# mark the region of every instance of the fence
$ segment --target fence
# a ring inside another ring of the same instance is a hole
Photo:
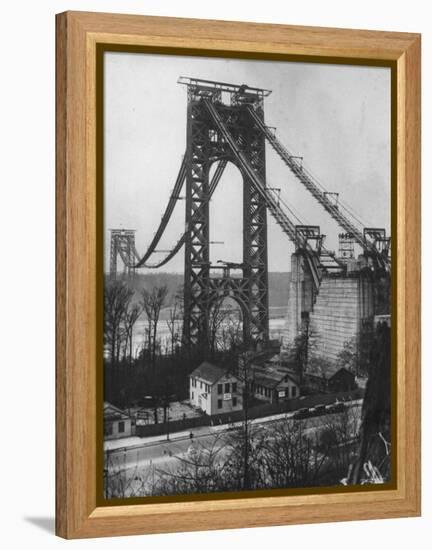
[[[308,408],[313,407],[319,404],[328,405],[338,401],[361,399],[364,394],[364,390],[360,388],[349,392],[341,392],[333,394],[316,394],[292,399],[273,404],[267,403],[257,406],[248,409],[248,420],[280,414],[292,412],[301,408]],[[168,423],[163,423],[148,425],[136,425],[136,435],[140,437],[148,437],[189,430],[196,427],[227,424],[245,420],[245,410],[240,410],[211,416],[205,415],[198,417],[174,421]]]

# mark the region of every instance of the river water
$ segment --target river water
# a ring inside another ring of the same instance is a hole
[[[281,340],[286,326],[286,318],[280,314],[282,314],[281,308],[270,308],[270,318],[269,322],[270,338]],[[145,315],[142,315],[135,324],[133,338],[133,355],[136,356],[143,347],[147,339],[146,337],[147,323]],[[158,333],[157,337],[160,341],[163,350],[169,349],[171,340],[170,332],[167,321],[169,319],[168,312],[162,311],[158,325]],[[181,339],[181,322],[178,322],[176,329]]]

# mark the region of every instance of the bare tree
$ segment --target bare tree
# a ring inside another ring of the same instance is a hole
[[[368,381],[362,409],[362,418],[360,432],[360,439],[355,460],[348,476],[348,483],[353,484],[361,483],[365,473],[365,465],[370,463],[373,468],[378,468],[382,479],[389,481],[391,474],[391,403],[390,380],[391,373],[390,350],[391,343],[390,328],[386,323],[380,323],[376,328],[370,356],[371,371]]]
[[[345,368],[357,376],[358,376],[359,372],[359,361],[358,344],[357,339],[358,338],[354,337],[344,343],[342,350],[338,353],[337,360],[337,366],[340,368]]]
[[[158,476],[158,490],[159,494],[205,493],[224,490],[229,490],[231,485],[226,470],[226,465],[223,458],[224,449],[225,447],[224,442],[220,435],[215,435],[211,442],[206,446],[193,441],[185,454],[175,457],[176,465],[170,470],[157,470]]]
[[[313,430],[307,430],[304,421],[299,421],[288,420],[284,422],[275,423],[270,429],[267,435],[263,462],[265,467],[267,487],[304,487],[316,485],[329,455],[324,450],[319,448],[316,434]]]
[[[207,343],[210,355],[213,358],[217,350],[217,340],[218,334],[222,326],[225,319],[226,312],[221,308],[225,297],[219,297],[213,304],[209,312],[208,324]]]
[[[255,448],[252,442],[257,432],[252,430],[249,420],[249,404],[253,393],[254,375],[254,368],[253,364],[254,360],[259,360],[266,352],[252,353],[254,352],[245,352],[239,359],[237,369],[237,373],[242,382],[242,399],[244,415],[242,425],[239,450],[241,458],[240,470],[242,477],[243,489],[249,489],[254,482],[252,478],[257,476],[255,475],[251,476],[251,464],[257,465],[258,461],[256,456],[252,456],[252,452]]]
[[[211,357],[213,358],[217,351],[228,351],[236,346],[240,346],[242,342],[241,329],[241,319],[236,309],[230,304],[224,304],[225,297],[223,296],[215,300],[209,312],[208,323],[207,343],[209,351]]]
[[[300,387],[302,387],[304,383],[305,374],[314,363],[313,359],[317,348],[318,340],[318,335],[310,327],[309,322],[305,322],[300,332],[296,337],[289,351],[297,367],[299,378]]]
[[[224,318],[219,341],[222,351],[229,351],[238,349],[243,345],[242,325],[241,314],[240,316],[238,310],[231,306],[228,306],[224,312]]]
[[[132,364],[132,360],[133,352],[132,348],[133,342],[133,328],[142,312],[142,308],[139,304],[135,304],[129,308],[124,317],[124,322],[126,337],[126,344],[125,346],[126,350],[129,346],[129,366],[133,365]]]
[[[138,463],[138,451],[136,459],[135,466],[131,470],[127,465],[125,453],[113,453],[113,451],[105,451],[104,478],[104,490],[105,498],[128,498],[141,496],[147,494],[153,494],[154,480],[154,474],[153,467],[147,468],[139,468]]]
[[[109,351],[110,362],[112,367],[118,367],[119,361],[121,346],[124,341],[125,335],[124,323],[133,293],[123,282],[115,281],[105,285],[104,300],[104,339]]]
[[[299,487],[306,487],[346,483],[341,478],[352,458],[352,444],[358,440],[359,418],[359,407],[354,407],[342,413],[305,420],[297,420],[287,417],[265,425],[254,424],[250,420],[236,429],[218,433],[204,443],[193,440],[187,452],[173,457],[169,468],[156,470],[150,466],[140,472],[122,467],[121,456],[110,465],[108,489],[119,496],[130,494],[141,496],[152,494],[161,495]],[[365,462],[363,480],[368,478],[374,483],[382,482],[383,477],[378,467],[369,462]]]
[[[182,328],[180,323],[183,318],[184,307],[183,304],[183,289],[178,289],[174,297],[173,305],[169,310],[169,317],[166,322],[170,335],[170,345],[171,353],[173,356],[176,345],[181,341],[181,332]]]
[[[361,407],[354,404],[346,408],[342,413],[327,415],[324,419],[317,434],[320,449],[328,455],[330,462],[330,466],[336,477],[340,482],[346,473],[353,459],[354,452],[358,444],[361,419]]]
[[[267,435],[264,428],[245,419],[239,429],[229,433],[227,440],[227,456],[225,464],[225,469],[226,475],[230,480],[231,490],[245,490],[261,488],[265,486],[266,473],[263,463],[263,451],[266,441]]]
[[[157,344],[157,329],[161,310],[165,302],[168,293],[168,289],[166,285],[159,286],[154,286],[151,291],[144,289],[141,292],[142,297],[141,304],[146,314],[148,326],[149,353],[151,362],[154,368],[155,363]]]

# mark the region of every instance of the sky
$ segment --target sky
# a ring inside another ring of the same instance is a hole
[[[288,62],[260,61],[105,52],[104,107],[104,204],[105,270],[109,265],[109,228],[135,229],[137,249],[142,257],[156,230],[175,182],[186,146],[186,86],[176,83],[180,75],[271,89],[272,93],[265,99],[265,119],[267,124],[276,127],[279,140],[294,153],[304,158],[304,164],[328,191],[339,193],[340,200],[349,205],[365,226],[390,228],[390,68]],[[242,261],[242,191],[240,171],[229,163],[210,203],[210,240],[224,243],[211,245],[211,260]],[[318,225],[326,236],[325,247],[337,251],[340,228],[308,193],[268,144],[266,150],[267,186],[281,189],[281,195],[302,223]],[[269,271],[289,271],[293,246],[268,213],[268,251]],[[185,202],[179,201],[158,249],[171,249],[185,229]],[[162,270],[168,272],[183,272],[184,248]],[[150,261],[163,259],[164,253],[156,253]]]

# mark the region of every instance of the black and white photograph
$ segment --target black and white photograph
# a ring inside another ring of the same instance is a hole
[[[103,368],[103,491],[106,500],[148,497],[197,496],[256,491],[336,488],[391,484],[393,480],[392,431],[391,280],[392,141],[391,68],[378,66],[104,51],[103,66]]]

